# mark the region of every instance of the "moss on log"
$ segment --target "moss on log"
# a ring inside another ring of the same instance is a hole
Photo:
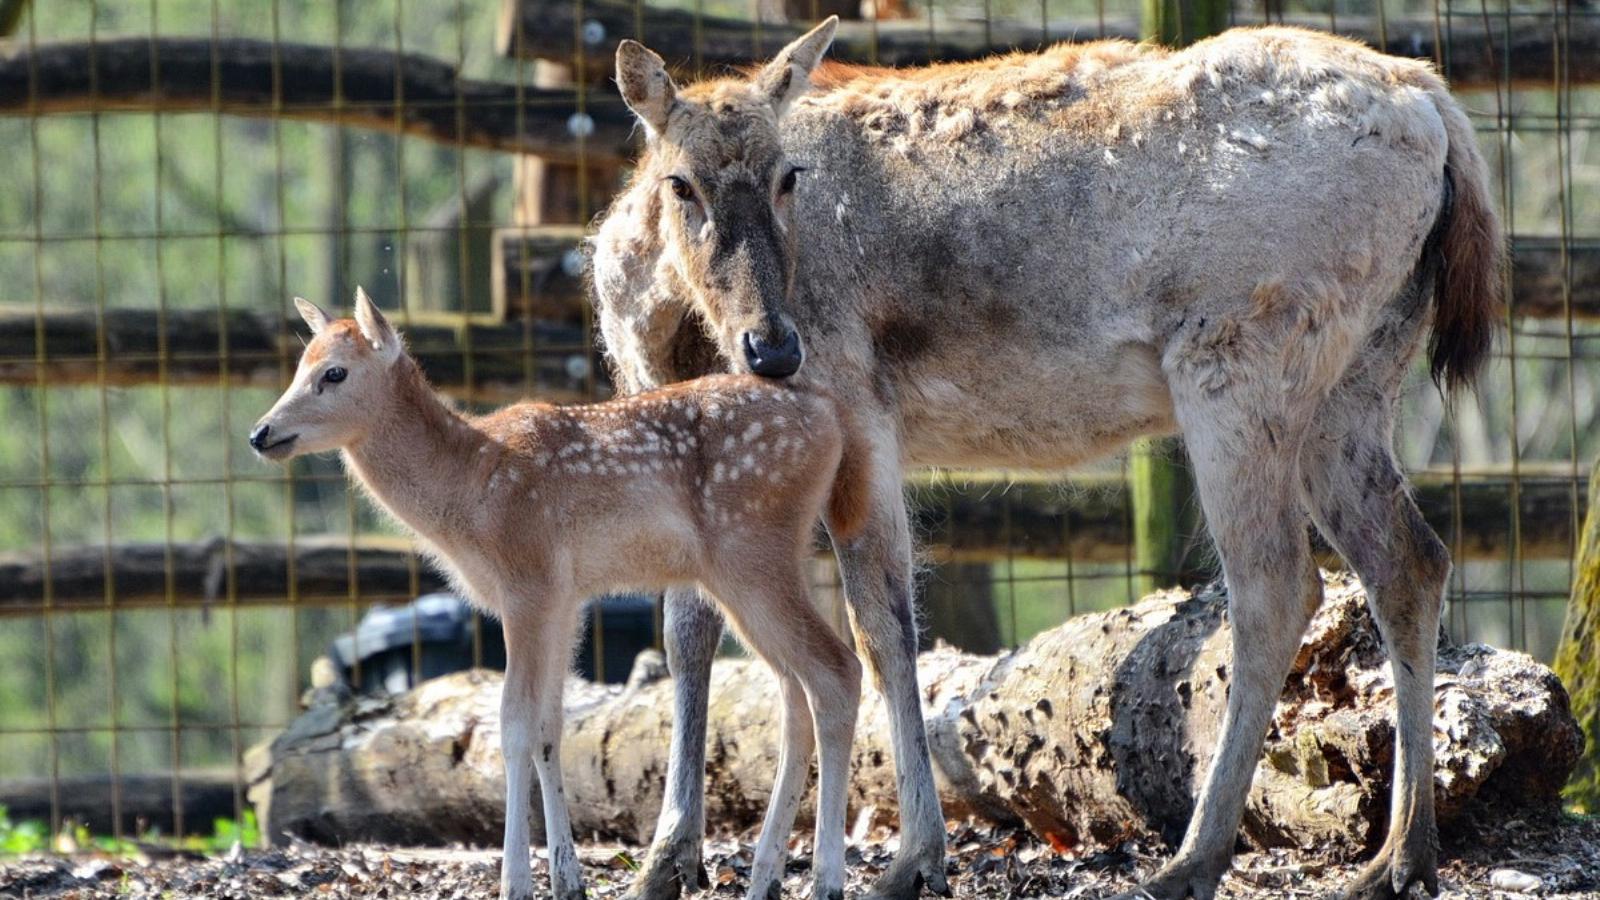
[[[1600,811],[1600,515],[1594,508],[1600,486],[1591,474],[1590,485],[1590,503],[1575,564],[1575,575],[1561,640],[1553,666],[1571,695],[1572,710],[1588,742],[1567,790],[1569,799],[1584,811],[1593,814]],[[1595,474],[1600,474],[1599,462]]]
[[[947,815],[1020,822],[1058,844],[1105,844],[1133,835],[1176,836],[1190,814],[1195,781],[1210,750],[1225,705],[1231,637],[1221,591],[1158,593],[1127,609],[1078,617],[999,658],[939,650],[921,655],[919,666],[930,742]],[[434,680],[395,700],[314,707],[260,754],[252,795],[274,837],[287,833],[324,841],[497,842],[501,831],[503,778],[499,750],[499,677],[475,671]],[[1252,792],[1243,834],[1254,844],[1364,850],[1380,840],[1390,780],[1392,683],[1360,586],[1346,576],[1329,576],[1329,600],[1309,631],[1284,692]],[[1436,794],[1445,827],[1477,803],[1533,815],[1552,811],[1581,746],[1565,693],[1551,671],[1523,654],[1466,644],[1444,649],[1436,689]],[[671,683],[638,676],[621,690],[569,682],[563,763],[576,832],[646,840],[661,802],[671,717]],[[775,767],[777,727],[773,682],[759,662],[725,661],[715,667],[710,708],[707,815],[717,825],[742,826],[758,821]],[[851,805],[888,819],[895,809],[885,707],[868,692],[853,755]]]

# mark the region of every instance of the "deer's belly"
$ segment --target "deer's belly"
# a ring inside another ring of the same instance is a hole
[[[897,382],[906,451],[912,464],[967,467],[1065,468],[1118,452],[1137,436],[1174,431],[1171,399],[1154,350],[1145,345],[1126,344],[1103,353],[1091,353],[1075,359],[999,358],[969,361],[961,367],[919,367]]]

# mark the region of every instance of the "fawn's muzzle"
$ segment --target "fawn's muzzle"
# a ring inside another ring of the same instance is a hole
[[[269,456],[273,455],[273,451],[287,450],[293,443],[298,435],[294,434],[283,436],[273,434],[270,425],[263,423],[258,423],[249,434],[248,442],[256,452]]]
[[[747,330],[742,337],[743,348],[746,360],[754,374],[771,378],[784,378],[794,375],[800,368],[804,358],[800,338],[796,329],[789,328],[782,338],[775,342],[769,342],[764,336]]]

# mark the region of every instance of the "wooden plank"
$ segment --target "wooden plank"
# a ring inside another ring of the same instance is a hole
[[[569,62],[581,58],[594,75],[609,72],[616,44],[623,38],[640,37],[673,65],[703,70],[764,60],[805,30],[810,23],[762,23],[758,29],[750,20],[696,14],[693,10],[636,4],[633,0],[504,0],[496,44],[504,55]],[[1399,56],[1436,59],[1448,48],[1444,71],[1456,89],[1484,90],[1504,81],[1523,87],[1553,86],[1558,56],[1572,84],[1600,82],[1600,16],[1561,16],[1543,12],[1493,16],[1458,15],[1441,24],[1446,38],[1441,48],[1433,15],[1379,19],[1361,16],[1337,16],[1337,32]],[[1000,50],[1037,48],[1065,40],[1079,40],[1102,36],[1137,39],[1141,32],[1133,17],[1112,17],[1102,26],[1094,19],[1054,23],[1045,30],[1037,20],[937,21],[931,30],[927,21],[843,22],[829,55],[840,60],[900,66],[979,58]],[[1327,31],[1328,16],[1286,15],[1281,21]],[[1238,10],[1234,24],[1259,24],[1259,9]],[[1556,37],[1559,31],[1565,41],[1558,55]]]
[[[113,835],[113,796],[121,814],[120,833],[133,836],[152,826],[168,837],[180,833],[174,805],[174,789],[181,805],[182,833],[209,834],[215,818],[235,818],[236,777],[232,770],[202,770],[177,773],[126,773],[113,780],[110,774],[63,775],[54,780],[59,806],[51,808],[52,779],[45,777],[0,779],[0,803],[13,821],[57,822],[67,819],[87,827],[95,835]]]
[[[497,316],[507,319],[529,317],[538,320],[575,324],[581,322],[588,300],[583,271],[585,261],[581,245],[586,229],[581,226],[542,226],[538,228],[507,228],[497,230],[494,236],[494,310]]]
[[[448,63],[418,54],[238,38],[119,38],[90,42],[47,43],[0,53],[0,114],[23,115],[109,111],[218,111],[232,115],[286,118],[327,122],[415,135],[446,144],[531,153],[555,159],[578,159],[580,154],[614,158],[631,154],[633,122],[619,102],[588,107],[578,120],[575,91],[538,88],[514,82],[467,79]],[[582,147],[571,125],[588,133]]]
[[[495,244],[497,257],[494,267],[498,310],[511,318],[526,313],[536,318],[572,322],[580,321],[587,296],[583,278],[572,266],[581,258],[567,255],[579,249],[584,229],[543,227],[537,228],[507,228],[496,231]],[[1559,238],[1523,237],[1514,240],[1512,312],[1516,317],[1532,319],[1561,319],[1569,303],[1575,320],[1600,320],[1600,241],[1574,241],[1564,261]],[[1571,275],[1571,290],[1563,294],[1563,283]]]
[[[0,384],[46,385],[99,384],[124,385],[157,383],[163,376],[171,384],[233,384],[277,387],[285,383],[299,355],[302,323],[248,310],[183,310],[107,309],[102,317],[91,309],[33,311],[0,307]],[[577,327],[520,321],[492,324],[438,324],[398,319],[411,349],[438,390],[463,398],[503,402],[533,395],[552,400],[587,399],[586,377],[591,369],[603,373],[597,353]],[[41,329],[43,357],[36,356]]]
[[[108,586],[114,608],[161,606],[195,607],[225,603],[230,595],[243,605],[282,604],[289,597],[291,560],[296,603],[339,606],[355,595],[363,603],[409,600],[415,593],[443,589],[443,581],[413,555],[407,542],[395,539],[351,539],[337,536],[299,538],[291,548],[283,542],[213,540],[172,544],[142,543],[54,547],[48,562],[33,552],[0,554],[0,615],[36,614],[44,607],[46,584],[55,609],[105,609]],[[1069,557],[1081,564],[1126,565],[1132,551],[1128,491],[1121,480],[1083,478],[1072,481],[1013,480],[977,475],[963,482],[917,478],[910,482],[915,528],[930,559],[942,564],[1011,558],[1057,560]],[[1506,560],[1510,553],[1512,490],[1507,477],[1465,477],[1460,486],[1460,518],[1455,517],[1456,490],[1447,473],[1423,473],[1417,477],[1418,500],[1429,520],[1462,560]],[[1522,477],[1516,502],[1521,511],[1522,559],[1567,558],[1571,555],[1574,489],[1571,480],[1549,475]],[[1586,511],[1586,483],[1577,486],[1578,515]]]

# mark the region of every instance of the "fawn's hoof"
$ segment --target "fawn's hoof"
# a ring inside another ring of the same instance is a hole
[[[710,879],[703,866],[701,857],[702,849],[700,840],[696,837],[659,841],[652,845],[641,870],[624,896],[624,900],[677,900],[685,888],[701,890],[710,887]]]

